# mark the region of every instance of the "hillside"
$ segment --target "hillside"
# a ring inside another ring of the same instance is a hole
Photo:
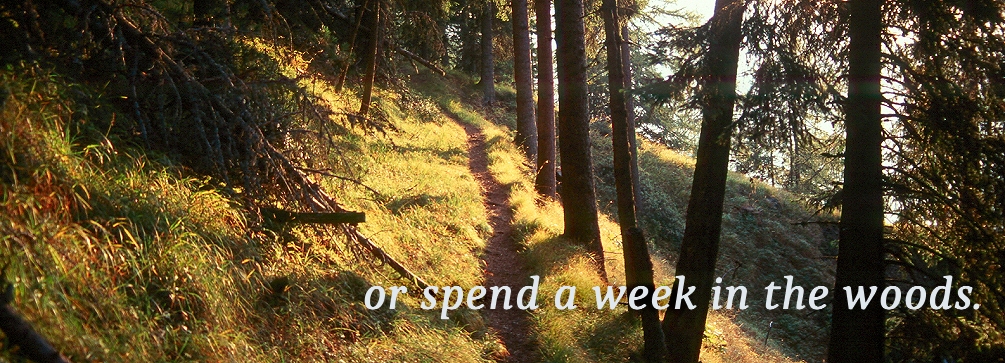
[[[116,115],[99,95],[28,64],[1,72],[9,91],[0,121],[0,188],[0,235],[7,278],[14,286],[13,306],[73,361],[225,361],[478,362],[505,359],[507,350],[530,349],[547,361],[612,362],[635,360],[642,344],[637,320],[627,309],[558,311],[545,304],[510,332],[499,332],[500,319],[461,309],[441,321],[438,311],[421,310],[419,294],[403,296],[396,311],[367,310],[362,297],[371,285],[412,285],[389,267],[335,231],[264,222],[238,192],[195,174],[166,156],[148,152],[95,126],[114,124]],[[460,75],[441,76],[403,69],[408,89],[381,90],[374,101],[386,128],[363,127],[348,121],[335,125],[332,153],[310,157],[331,160],[338,168],[311,175],[345,208],[367,213],[361,232],[431,285],[483,286],[498,271],[521,263],[524,275],[541,275],[541,296],[550,296],[562,285],[577,285],[583,297],[600,281],[584,252],[561,239],[561,211],[558,203],[535,201],[531,174],[512,144],[512,92],[499,87],[504,106],[490,110],[480,109],[472,81]],[[819,253],[826,243],[818,225],[796,225],[810,215],[783,192],[734,174],[730,179],[719,273],[728,285],[763,286],[791,273],[805,287],[832,283],[832,261]],[[770,312],[755,307],[739,313],[712,313],[705,339],[705,362],[755,362],[821,358],[828,313]],[[642,224],[653,239],[658,284],[671,285],[673,264],[682,229],[693,161],[658,145],[645,142],[641,156],[645,202]],[[613,284],[623,282],[618,230],[612,219],[614,193],[609,140],[600,124],[593,134],[607,266]],[[359,104],[353,96],[335,93],[324,76],[301,78],[339,114]],[[520,256],[499,267],[490,246],[503,227]],[[510,342],[519,334],[530,338],[517,347]],[[510,211],[509,221],[492,218]]]

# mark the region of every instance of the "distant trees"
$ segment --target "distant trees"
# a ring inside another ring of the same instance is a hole
[[[459,0],[451,3],[456,8],[451,23],[456,25],[457,33],[452,35],[448,33],[448,43],[455,43],[457,48],[453,57],[452,62],[455,68],[470,75],[474,75],[478,74],[480,66],[480,19],[484,9],[480,6],[476,0]],[[450,36],[456,37],[450,40]]]
[[[603,248],[600,238],[589,130],[588,88],[586,71],[587,63],[585,44],[584,6],[582,0],[555,0],[559,105],[558,122],[559,147],[562,166],[561,194],[564,217],[565,236],[584,245],[598,260],[599,269],[603,272]]]
[[[290,122],[330,123],[323,100],[311,98],[294,77],[283,76],[269,54],[243,43],[226,41],[234,28],[276,43],[287,41],[311,60],[310,72],[330,70],[362,99],[358,113],[368,119],[380,119],[371,105],[375,88],[404,79],[389,58],[396,53],[428,66],[430,58],[478,78],[482,101],[494,107],[511,107],[496,101],[495,80],[508,84],[510,61],[516,94],[516,141],[536,171],[535,189],[543,198],[557,198],[556,167],[560,148],[565,235],[602,260],[590,133],[590,105],[610,104],[618,219],[621,225],[628,285],[652,285],[647,246],[638,222],[642,198],[633,112],[640,110],[641,133],[672,146],[699,144],[677,270],[696,291],[708,291],[717,259],[727,170],[752,173],[803,195],[842,188],[842,197],[829,199],[843,208],[829,362],[882,360],[885,350],[923,362],[943,357],[993,357],[1004,341],[1005,278],[1000,275],[1005,225],[1005,146],[1001,121],[1005,118],[1005,15],[1003,1],[852,0],[848,1],[783,0],[776,2],[717,1],[715,17],[706,25],[657,33],[647,58],[675,45],[660,65],[678,73],[664,85],[685,110],[671,118],[633,101],[633,72],[642,80],[662,77],[644,63],[632,69],[626,20],[637,5],[606,0],[601,5],[607,53],[585,28],[596,24],[596,1],[560,0],[556,2],[560,112],[556,123],[550,0],[536,0],[538,105],[533,108],[533,73],[527,0],[512,0],[512,17],[497,16],[494,0],[460,0],[132,1],[127,8],[112,0],[56,1],[49,8],[30,1],[6,2],[0,14],[6,62],[41,61],[62,73],[83,72],[82,80],[118,80],[101,84],[135,122],[117,124],[123,136],[178,157],[184,164],[247,192],[292,181],[292,186],[270,191],[295,201],[314,186],[287,157],[283,145]],[[954,275],[980,293],[981,310],[957,315],[928,311],[891,311],[847,309],[843,286],[883,286],[885,276],[919,285],[941,275]],[[705,321],[707,296],[695,293],[696,310],[669,311],[661,327],[652,327],[652,310],[643,311],[647,357],[656,357],[651,338],[662,330],[673,361],[695,362]],[[738,51],[745,36],[752,86],[737,100],[736,85]],[[511,21],[513,38],[493,36],[500,21]],[[693,138],[695,118],[686,111],[701,108],[701,134]],[[884,236],[884,212],[894,216]],[[822,134],[810,129],[816,124],[834,131]],[[587,57],[604,53],[607,63]],[[847,100],[841,76],[847,71]]]
[[[536,23],[537,29],[538,79],[538,101],[537,108],[538,148],[537,171],[535,182],[535,189],[542,197],[553,198],[557,197],[556,182],[556,137],[555,114],[554,77],[552,38],[551,0],[535,0]]]
[[[516,106],[517,110],[517,126],[515,142],[522,150],[531,164],[536,163],[538,148],[537,131],[534,116],[533,82],[529,30],[528,7],[528,0],[513,0],[511,4],[512,8],[513,42],[514,54],[513,58],[514,64],[514,82],[517,94]]]
[[[481,74],[481,83],[483,95],[483,103],[488,104],[494,103],[496,98],[494,74],[493,41],[493,24],[496,12],[493,0],[487,0],[484,6],[484,11],[481,18],[481,47],[482,51]]]
[[[690,198],[687,209],[685,230],[675,274],[686,276],[684,281],[676,281],[673,291],[679,291],[677,285],[684,284],[685,288],[695,287],[694,301],[698,309],[671,309],[667,311],[663,324],[671,362],[698,362],[710,297],[706,292],[711,290],[718,254],[726,181],[728,171],[736,82],[744,4],[744,0],[717,0],[714,15],[710,21],[708,50],[704,57],[701,74],[704,78],[701,90],[702,121]]]
[[[897,319],[886,320],[882,310],[848,311],[843,286],[882,286],[890,276],[923,283],[931,274],[957,274],[988,296],[988,311],[1003,305],[1002,279],[978,272],[994,270],[1002,234],[992,227],[1002,220],[999,194],[1001,174],[987,166],[1001,165],[998,121],[1003,114],[998,65],[1005,63],[1005,43],[998,29],[1005,29],[1001,3],[924,2],[919,0],[828,2],[791,1],[747,8],[739,0],[718,0],[714,20],[689,32],[675,32],[673,41],[688,50],[668,63],[683,76],[671,91],[691,96],[680,104],[700,106],[702,119],[695,172],[677,270],[698,292],[710,288],[719,247],[726,174],[730,168],[764,178],[808,198],[843,189],[841,198],[818,199],[843,209],[829,362],[882,360],[886,327],[896,332],[898,354],[922,354],[951,350],[944,344],[923,348],[903,342],[905,336],[921,336],[919,325],[948,336],[983,336],[987,326],[1005,325],[1000,315],[982,310],[962,320],[929,312],[890,311]],[[645,283],[647,267],[638,257],[647,246],[637,222],[641,199],[631,93],[632,72],[623,12],[609,13],[610,1],[601,6],[606,41],[619,43],[621,72],[613,71],[614,55],[607,52],[608,91],[585,91],[586,79],[597,75],[599,65],[586,72],[587,56],[595,45],[582,30],[584,13],[582,1],[566,0],[555,3],[560,110],[557,125],[560,156],[555,153],[550,2],[536,0],[538,77],[536,189],[544,197],[555,196],[556,157],[562,158],[562,191],[566,236],[583,244],[596,256],[601,256],[588,124],[589,104],[599,105],[600,95],[610,99],[618,216],[624,240],[628,284]],[[672,361],[696,361],[707,312],[700,308],[693,311],[669,311],[661,326]],[[517,89],[517,136],[523,141],[525,103],[519,1],[514,1],[514,84]],[[736,100],[737,57],[744,36],[750,45],[744,50],[752,66],[752,86]],[[896,240],[883,241],[883,211],[900,217],[889,229]],[[900,44],[883,37],[884,24],[906,32]],[[879,110],[889,110],[893,127],[882,128]],[[883,76],[895,85],[884,94],[878,86]],[[664,116],[640,106],[646,120]],[[847,100],[841,75],[848,69]],[[692,299],[701,307],[707,303],[705,295]],[[641,127],[642,132],[655,135],[652,127]],[[894,135],[883,143],[883,131]],[[897,269],[886,269],[884,257]],[[743,25],[744,11],[752,22]],[[624,177],[636,179],[626,187]]]

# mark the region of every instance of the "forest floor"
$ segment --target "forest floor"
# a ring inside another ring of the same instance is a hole
[[[368,288],[407,283],[383,265],[362,263],[341,241],[294,226],[257,227],[247,220],[245,206],[233,194],[132,147],[113,145],[100,129],[79,137],[74,134],[73,84],[43,77],[40,68],[0,70],[0,82],[12,92],[0,114],[0,152],[0,183],[0,259],[11,259],[6,275],[16,283],[13,306],[73,361],[131,362],[136,361],[361,362],[597,362],[626,363],[637,360],[643,342],[637,317],[625,308],[599,309],[589,300],[592,287],[603,285],[590,254],[561,237],[563,216],[560,203],[540,200],[533,188],[533,172],[512,140],[514,89],[498,87],[503,100],[494,108],[481,108],[474,81],[459,75],[445,78],[429,72],[412,75],[409,96],[382,90],[376,104],[396,130],[375,136],[372,131],[350,126],[338,141],[343,154],[329,155],[346,175],[359,175],[359,183],[320,178],[322,184],[346,209],[366,212],[368,221],[359,227],[420,276],[437,286],[510,286],[513,299],[533,274],[540,276],[540,297],[553,296],[563,286],[578,287],[581,309],[557,310],[544,303],[540,309],[458,309],[448,319],[421,307],[421,297],[405,294],[398,310],[363,309]],[[732,276],[727,284],[758,287],[792,274],[805,286],[833,284],[832,263],[821,255],[830,240],[817,225],[797,225],[812,215],[786,193],[764,185],[751,186],[744,175],[730,174],[725,210],[719,276]],[[752,309],[709,312],[701,361],[708,363],[792,362],[794,358],[821,361],[828,315]],[[651,238],[658,285],[673,286],[673,256],[682,231],[694,164],[693,158],[644,140],[639,157],[650,212],[639,216]],[[596,132],[592,150],[597,168],[599,218],[609,277],[615,285],[624,281],[619,229],[612,219],[615,197],[610,140]],[[349,93],[337,96],[318,80],[318,88],[340,112],[351,112],[358,100]],[[12,351],[0,349],[0,361],[14,361]]]
[[[520,257],[512,232],[513,211],[509,202],[509,191],[488,170],[489,163],[484,134],[475,126],[460,122],[468,136],[469,169],[480,185],[485,207],[490,219],[492,233],[482,257],[485,263],[485,286],[510,286],[515,297],[518,290],[528,284],[528,270]],[[532,324],[529,313],[520,309],[485,309],[484,313],[489,327],[499,335],[508,353],[507,357],[500,357],[503,362],[515,363],[536,362],[540,359],[531,329]]]

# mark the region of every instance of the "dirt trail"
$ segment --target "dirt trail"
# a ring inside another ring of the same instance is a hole
[[[514,303],[518,289],[528,285],[531,281],[516,249],[516,244],[512,237],[511,223],[513,216],[508,199],[508,191],[491,174],[488,169],[489,165],[485,142],[485,137],[477,127],[461,123],[468,135],[469,169],[480,184],[485,205],[493,232],[482,258],[486,262],[485,286],[511,286]],[[509,353],[509,357],[501,357],[500,362],[517,363],[538,362],[539,354],[531,333],[531,325],[529,313],[515,307],[509,310],[486,308],[483,313],[490,328],[498,334]]]

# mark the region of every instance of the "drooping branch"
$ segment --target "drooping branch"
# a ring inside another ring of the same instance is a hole
[[[394,51],[399,54],[417,62],[440,75],[444,77],[447,73],[433,62],[423,58],[408,50],[396,44],[391,44],[385,40],[381,46]],[[350,17],[332,7],[322,3],[318,0],[313,0],[312,3],[329,15],[345,23],[352,23]],[[353,37],[355,39],[355,32],[360,30],[371,34],[373,34],[373,29],[370,27],[357,21],[357,26]]]
[[[332,114],[327,105],[298,86],[296,81],[282,76],[260,80],[235,72],[235,65],[221,63],[204,46],[222,46],[218,43],[204,44],[205,39],[196,40],[183,32],[166,34],[163,27],[152,27],[117,8],[102,0],[57,0],[54,4],[89,28],[109,31],[92,31],[93,41],[80,43],[82,47],[110,44],[119,52],[112,56],[113,63],[130,83],[127,89],[134,89],[141,85],[148,91],[122,94],[146,141],[160,127],[162,143],[190,142],[197,151],[191,152],[196,170],[219,178],[229,187],[242,190],[252,204],[278,199],[300,211],[319,213],[341,213],[345,211],[321,186],[306,177],[303,166],[286,154],[291,145],[276,135],[286,134],[283,128],[274,130],[278,120],[299,115],[305,122],[328,123]],[[349,246],[389,265],[405,278],[422,286],[426,283],[349,224],[333,229],[313,228],[318,233],[337,231],[351,242]],[[164,102],[153,100],[158,95],[176,104],[176,124],[172,129],[159,126],[148,116],[143,102]],[[275,105],[277,89],[289,98],[286,105]],[[319,145],[292,145],[292,147],[315,147]],[[149,7],[148,13],[155,14],[156,10]],[[97,52],[96,57],[107,53]]]

